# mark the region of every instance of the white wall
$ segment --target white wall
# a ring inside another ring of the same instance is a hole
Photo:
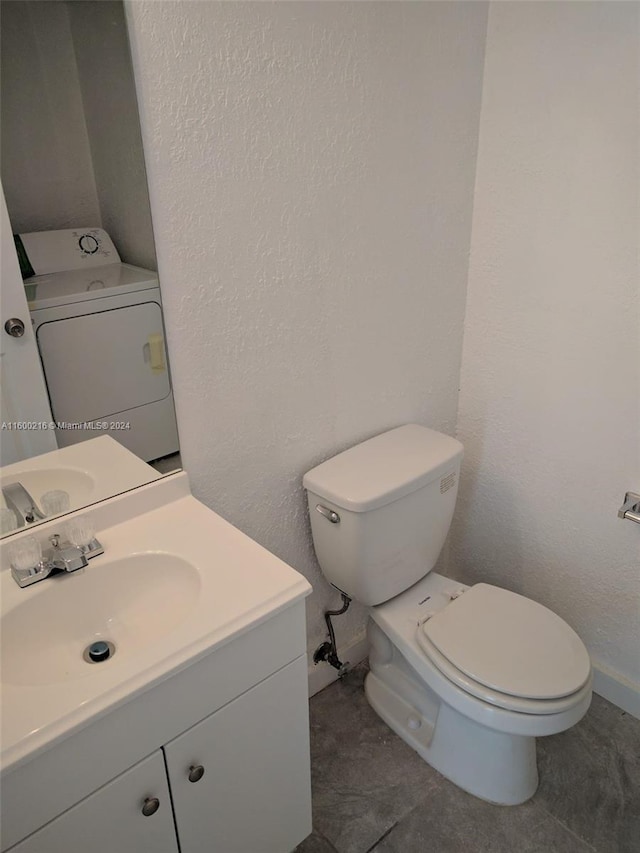
[[[1,3],[1,46],[0,50],[2,182],[14,232],[24,232],[100,224],[100,215],[87,132],[66,4],[51,2],[8,2]]]
[[[321,578],[313,553],[301,480],[304,472],[326,457],[377,432],[412,420],[452,433],[455,426],[486,15],[484,3],[158,3],[137,1],[128,8],[183,458],[196,496],[310,578],[315,590],[308,609],[310,649],[325,637],[322,609],[340,600]],[[356,609],[336,622],[342,647],[363,630],[363,611]]]
[[[491,3],[487,41],[461,385],[458,433],[467,448],[456,525],[452,539],[453,570],[467,580],[485,579],[535,598],[561,614],[583,637],[597,665],[640,688],[640,527],[615,515],[626,490],[640,491],[640,337],[638,307],[639,166],[638,103],[638,4],[625,3]]]
[[[70,2],[42,0],[3,0],[1,7],[1,131],[2,179],[13,230],[21,232],[101,225],[110,233],[124,261],[155,270],[155,254],[142,145],[123,6],[115,0],[74,0]]]
[[[102,225],[114,240],[123,261],[147,268],[156,269],[154,242],[136,97],[123,6],[116,0],[73,0],[67,4],[83,101]]]

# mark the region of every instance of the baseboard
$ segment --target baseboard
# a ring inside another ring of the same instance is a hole
[[[313,658],[313,650],[308,654],[308,670],[309,698],[339,678],[337,670],[324,661],[314,665]],[[339,648],[339,655],[342,661],[348,661],[353,667],[366,658],[368,653],[368,646],[366,636],[364,632],[347,646]]]
[[[593,691],[618,707],[640,720],[640,685],[629,681],[599,664],[594,664],[594,674]]]

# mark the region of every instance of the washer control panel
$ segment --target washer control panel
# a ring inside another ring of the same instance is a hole
[[[87,227],[52,231],[36,232],[17,235],[16,242],[20,243],[19,249],[24,253],[35,275],[39,275],[93,267],[97,267],[120,262],[120,257],[116,248],[108,234],[104,229]]]

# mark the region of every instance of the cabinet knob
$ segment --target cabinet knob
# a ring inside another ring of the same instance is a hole
[[[150,816],[154,814],[158,811],[160,803],[159,799],[155,798],[147,797],[144,801],[141,811],[144,816]]]
[[[202,765],[192,765],[189,769],[188,778],[190,782],[194,783],[199,781],[204,776],[205,770]]]

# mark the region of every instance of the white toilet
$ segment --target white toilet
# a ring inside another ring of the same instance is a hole
[[[418,425],[405,425],[370,439],[320,464],[305,475],[314,545],[322,571],[332,585],[369,608],[370,671],[364,684],[368,701],[384,721],[432,766],[466,791],[485,800],[506,805],[522,803],[533,795],[538,785],[535,737],[564,731],[583,718],[591,702],[592,671],[588,652],[576,633],[552,611],[518,594],[482,582],[470,587],[432,572],[450,527],[455,505],[463,447],[456,439]]]

